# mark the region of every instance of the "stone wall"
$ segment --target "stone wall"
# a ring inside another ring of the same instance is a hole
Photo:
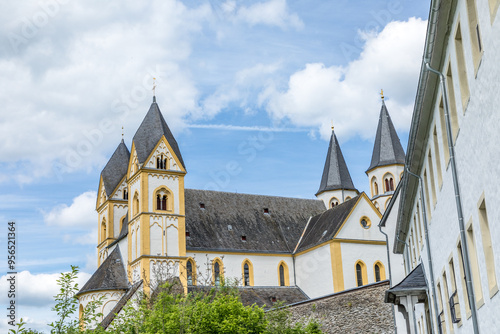
[[[322,326],[323,333],[339,333],[372,334],[370,333],[385,334],[394,333],[393,316],[391,308],[391,304],[384,303],[384,296],[385,292],[389,287],[389,281],[385,281],[376,283],[326,296],[294,304],[289,307],[293,321],[302,321],[310,319],[316,319]]]

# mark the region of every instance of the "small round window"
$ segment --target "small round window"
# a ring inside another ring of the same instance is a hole
[[[367,217],[363,217],[360,221],[361,226],[365,229],[369,229],[371,227],[371,223],[369,219]]]

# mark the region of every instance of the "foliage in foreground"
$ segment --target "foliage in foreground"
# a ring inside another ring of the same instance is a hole
[[[267,312],[257,305],[245,306],[241,302],[238,290],[234,284],[204,289],[184,295],[179,287],[179,282],[170,280],[161,285],[151,299],[144,295],[130,301],[115,319],[106,332],[117,333],[143,334],[164,333],[218,333],[303,334],[316,334],[321,332],[317,323],[312,321],[305,325],[300,323],[292,325],[290,318],[290,313],[286,308],[278,307],[271,311]],[[103,316],[95,311],[99,309],[103,301],[97,300],[86,308],[82,322],[76,319],[76,313],[78,302],[74,295],[79,290],[75,281],[78,271],[78,267],[72,267],[72,271],[62,275],[58,282],[61,292],[55,297],[56,305],[53,309],[58,315],[58,320],[48,325],[52,328],[51,333],[57,334],[64,333],[104,333],[105,331],[99,326],[94,330],[85,329],[98,322]],[[24,328],[22,318],[17,330],[11,330],[12,333],[34,334],[39,332]]]

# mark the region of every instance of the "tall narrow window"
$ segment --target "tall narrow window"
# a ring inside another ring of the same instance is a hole
[[[107,238],[106,221],[104,218],[101,225],[101,242],[103,242]]]
[[[165,156],[163,155],[160,156],[156,158],[158,159],[156,160],[157,164],[157,169],[161,169],[166,170],[167,168],[167,160]]]
[[[454,83],[454,79],[452,74],[451,65],[452,64],[448,63],[448,67],[446,79],[447,83],[448,94],[449,110],[449,115],[451,124],[452,136],[452,142],[455,143],[458,134],[459,126],[458,121],[457,106],[455,96]]]
[[[447,332],[446,328],[446,324],[444,310],[443,298],[442,297],[441,284],[438,280],[437,284],[437,288],[438,312],[438,321],[439,333],[446,334]]]
[[[374,177],[376,176],[372,177],[371,181],[372,189],[372,197],[375,196],[377,196],[379,193],[377,181],[376,177]]]
[[[128,200],[128,193],[127,189],[124,189],[123,194],[123,198],[124,200]]]
[[[284,269],[283,265],[280,265],[279,268],[280,284],[280,286],[285,286],[285,276]]]
[[[479,220],[482,240],[484,256],[485,258],[487,273],[488,283],[490,294],[490,298],[498,291],[494,255],[493,251],[490,231],[485,200],[483,199],[480,203],[478,209]]]
[[[446,128],[445,115],[442,96],[441,98],[439,106],[440,124],[443,146],[443,151],[445,159],[445,166],[449,166],[448,165],[450,158],[448,139]]]
[[[451,315],[451,303],[449,302],[450,298],[448,286],[447,279],[446,271],[444,271],[442,276],[443,288],[443,296],[445,307],[447,311],[447,320],[450,332],[453,332],[453,327]]]
[[[378,264],[375,264],[375,269],[374,267],[375,273],[375,281],[377,282],[381,281],[380,270],[380,268]]]
[[[455,44],[457,63],[461,96],[463,112],[465,112],[469,99],[470,93],[468,83],[466,66],[464,53],[464,49],[462,37],[461,27],[460,22],[457,26],[457,29],[455,37]]]
[[[188,260],[186,265],[187,277],[187,285],[189,286],[193,285],[193,265],[191,260]]]
[[[383,265],[380,261],[377,261],[374,266],[375,281],[378,282],[386,279],[385,270],[384,266]]]
[[[470,306],[467,288],[466,286],[465,275],[463,260],[462,247],[460,241],[457,246],[457,250],[459,259],[459,267],[460,271],[461,281],[465,303],[465,305],[467,313],[470,313]]]
[[[250,276],[249,267],[247,263],[245,263],[244,266],[244,286],[249,286],[250,284]]]
[[[358,261],[355,266],[357,285],[358,286],[362,286],[368,283],[367,277],[366,266],[362,261]]]
[[[427,208],[426,212],[428,217],[427,217],[430,222],[431,216],[430,196],[428,186],[428,184],[427,171],[425,170],[423,175],[424,191],[425,200]]]
[[[214,265],[214,282],[215,286],[219,286],[220,284],[220,266],[219,262],[215,262]]]
[[[482,51],[482,46],[480,29],[478,21],[476,5],[476,0],[466,0],[467,7],[469,27],[470,34],[471,40],[471,48],[474,66],[475,71],[477,71],[480,62]]]
[[[436,158],[436,167],[438,180],[438,184],[439,188],[441,188],[443,183],[442,179],[441,160],[438,142],[437,131],[436,125],[435,127],[434,125],[433,135],[434,151]]]
[[[417,223],[419,231],[419,248],[421,249],[423,245],[423,237],[424,229],[422,225],[422,220],[420,214],[420,208],[419,203],[417,203],[416,208]]]
[[[473,284],[474,288],[474,292],[476,299],[477,307],[479,307],[484,303],[483,298],[482,290],[480,273],[477,255],[476,246],[473,227],[471,221],[468,226],[466,235],[467,237],[467,243],[469,251],[469,255],[471,271]]]
[[[433,160],[431,150],[429,150],[428,155],[428,162],[429,166],[430,180],[433,204],[435,206],[437,202],[436,191],[435,183],[434,172]]]
[[[137,215],[139,212],[139,197],[138,193],[135,193],[133,201],[133,216]]]
[[[389,190],[389,179],[385,179],[385,192],[388,192]]]
[[[389,187],[390,191],[394,191],[394,182],[393,178],[390,178],[389,181]]]
[[[164,188],[159,190],[156,193],[156,210],[160,210],[162,211],[169,210],[169,197],[170,193]]]
[[[451,294],[449,298],[450,307],[451,315],[453,323],[457,323],[460,322],[461,316],[459,301],[458,294],[456,279],[455,269],[453,259],[452,257],[449,262],[450,274]],[[466,303],[467,305],[467,300]]]

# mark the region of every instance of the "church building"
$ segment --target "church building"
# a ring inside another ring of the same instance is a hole
[[[153,102],[133,138],[130,151],[123,139],[100,174],[96,207],[98,218],[99,234],[97,243],[98,269],[77,294],[81,314],[89,301],[104,297],[102,308],[103,322],[108,324],[129,298],[139,290],[149,294],[162,279],[174,277],[179,279],[186,292],[204,286],[219,286],[224,279],[236,279],[243,295],[250,290],[260,305],[269,306],[278,299],[288,303],[297,302],[385,280],[388,262],[385,237],[378,227],[383,212],[390,202],[404,169],[405,155],[383,99],[371,163],[366,173],[370,184],[370,194],[359,192],[353,183],[333,128],[319,187],[315,200],[192,189],[186,189],[184,185],[187,169],[178,144],[168,126],[154,97]]]

